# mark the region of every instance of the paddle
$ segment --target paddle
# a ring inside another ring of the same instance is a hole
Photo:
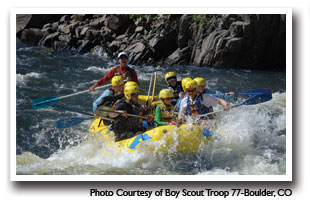
[[[272,94],[271,90],[267,88],[263,88],[259,89],[255,89],[249,90],[245,92],[237,93],[235,93],[235,96],[243,96],[248,97],[257,95],[266,94]],[[229,93],[218,93],[216,94],[212,94],[210,95],[217,96],[229,95]]]
[[[268,101],[272,99],[272,93],[264,93],[266,94],[255,95],[257,96],[252,96],[239,104],[233,106],[230,108],[234,108],[244,105],[252,105],[262,103]],[[218,111],[217,111],[201,115],[198,115],[198,117],[208,116],[219,112],[225,111],[227,110],[220,110]]]
[[[157,79],[157,72],[155,72],[155,77],[153,87],[152,98],[152,102],[154,100],[155,92],[156,85]]]
[[[86,90],[79,92],[63,96],[59,97],[49,96],[44,97],[32,100],[32,105],[34,110],[45,108],[50,106],[56,102],[62,99],[68,98],[74,96],[82,94],[89,92],[89,90]],[[100,86],[102,87],[97,87],[97,89],[99,89],[106,88],[111,86],[111,84],[107,84],[109,85]]]
[[[59,129],[67,128],[72,127],[81,123],[84,121],[89,120],[94,118],[93,116],[91,117],[84,118],[80,117],[69,118],[58,120],[56,123],[56,127]],[[114,121],[116,120],[104,117],[100,117],[103,119],[110,121]]]
[[[106,113],[122,114],[123,113],[119,112],[116,111],[111,108],[104,106],[102,106],[98,108],[95,113],[96,115],[101,116]],[[149,118],[144,116],[132,114],[127,114],[127,116],[135,117],[136,118],[149,119]]]
[[[153,77],[154,75],[154,71],[152,71],[151,79],[150,82],[148,92],[147,98],[146,105],[149,105],[149,98],[151,90]]]

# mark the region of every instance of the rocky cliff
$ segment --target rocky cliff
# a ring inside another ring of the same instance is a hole
[[[121,51],[126,51],[129,55],[131,64],[157,64],[180,65],[211,66],[229,68],[277,71],[285,71],[286,65],[286,15],[252,15],[158,15],[114,15],[90,14],[86,15],[68,14],[66,15],[17,15],[17,37],[34,45],[50,47],[55,51],[74,50],[84,53],[91,51],[107,53],[110,57],[115,57]]]

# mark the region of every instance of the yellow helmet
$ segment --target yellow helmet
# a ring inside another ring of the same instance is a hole
[[[196,92],[198,89],[198,85],[196,81],[195,80],[191,80],[187,82],[186,82],[185,86],[185,90],[193,88],[196,88]]]
[[[137,85],[129,85],[131,86],[126,86],[124,89],[124,95],[127,100],[130,100],[131,99],[131,95],[134,93],[139,93],[139,86]]]
[[[131,86],[137,86],[139,85],[135,82],[133,81],[129,81],[125,83],[124,87]]]
[[[193,80],[191,78],[187,77],[183,79],[181,84],[184,92],[185,90],[186,92],[185,88],[185,85],[188,81]]]
[[[199,88],[201,86],[206,86],[207,84],[206,80],[205,79],[201,77],[198,77],[194,79],[197,83]]]
[[[173,98],[174,96],[172,91],[168,89],[162,89],[159,94],[159,98],[161,99],[166,98]]]
[[[123,85],[124,85],[124,82],[121,76],[114,76],[112,79],[111,84],[112,82],[112,87]]]
[[[170,79],[174,79],[172,78],[176,79],[176,74],[173,72],[168,72],[168,74],[167,72],[165,76],[165,80],[167,84],[168,85],[169,85],[168,80]]]

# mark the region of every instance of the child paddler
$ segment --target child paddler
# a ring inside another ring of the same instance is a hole
[[[186,92],[182,92],[184,93],[180,93],[180,97],[177,101],[176,105],[175,106],[175,111],[178,112],[179,112],[181,102],[184,97],[187,96]],[[191,78],[187,77],[181,80],[183,81],[181,83],[183,91],[187,91],[185,89],[185,85],[188,81],[192,80]]]
[[[222,105],[227,111],[230,109],[230,105],[224,100],[223,99],[219,99],[211,95],[205,93],[200,96],[202,97],[199,97],[198,90],[198,85],[196,81],[194,80],[189,80],[185,85],[185,89],[188,96],[187,96],[181,101],[179,114],[178,115],[178,120],[180,121],[184,120],[184,116],[194,116],[211,113],[210,108],[210,107],[214,107],[218,104]],[[206,123],[203,118],[199,118],[199,123],[202,127],[206,125]]]
[[[201,77],[198,77],[193,79],[197,82],[198,86],[198,92],[201,94],[205,94],[203,93],[214,95],[221,95],[219,96],[227,101],[231,101],[230,102],[232,101],[232,97],[235,95],[234,92],[229,92],[228,95],[222,93],[222,92],[215,90],[211,90],[213,89],[205,88],[207,87],[207,83],[205,79]]]
[[[173,72],[168,72],[165,76],[165,81],[168,87],[173,93],[172,105],[175,105],[177,101],[182,95],[183,91],[181,83],[181,81],[177,81],[177,77],[175,73]]]
[[[159,98],[161,99],[161,103],[160,104],[156,106],[155,113],[155,120],[156,126],[161,126],[169,124],[176,124],[176,120],[174,118],[174,107],[171,103],[174,96],[172,91],[168,89],[162,89],[159,94]]]
[[[130,116],[126,114],[131,114],[143,116],[145,112],[140,104],[138,104],[139,86],[131,82],[130,83],[126,83],[124,89],[124,93],[125,99],[118,100],[114,106],[114,110],[119,114],[110,113],[108,117],[115,119],[111,124],[111,129],[115,134],[115,141],[118,141],[130,138],[143,132],[148,129],[142,126],[143,120],[144,119]],[[149,121],[152,121],[152,116],[149,116]]]

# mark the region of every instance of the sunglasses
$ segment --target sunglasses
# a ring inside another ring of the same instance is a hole
[[[165,98],[165,100],[172,100],[172,98]]]
[[[192,93],[196,91],[195,89],[191,90],[187,90],[187,93]]]
[[[138,96],[140,94],[136,93],[132,93],[131,96]]]

